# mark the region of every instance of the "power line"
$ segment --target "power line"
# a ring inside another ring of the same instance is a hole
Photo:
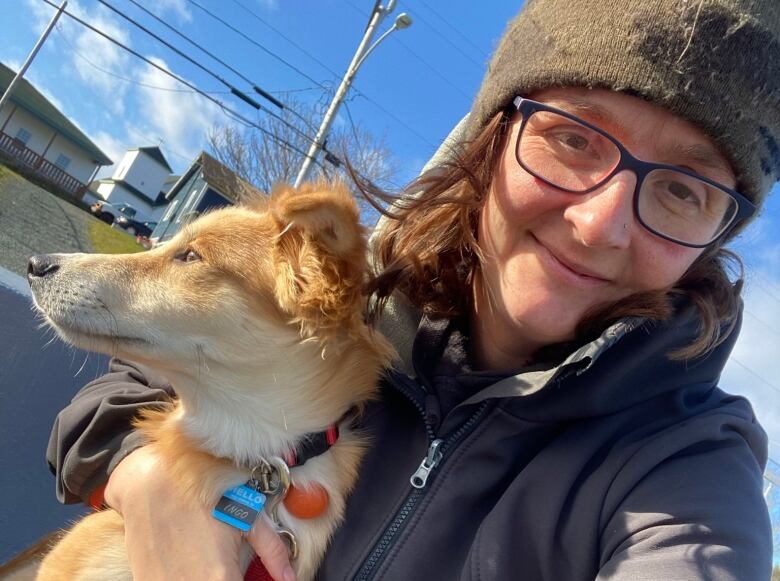
[[[746,308],[745,307],[744,312],[757,321],[761,326],[765,328],[771,333],[779,337],[780,337],[780,331],[779,331],[768,324],[756,315]]]
[[[96,0],[101,4],[106,7],[168,48],[228,88],[230,92],[256,109],[264,108],[260,104],[220,76],[173,45],[112,5],[105,0]],[[274,104],[280,103],[275,98],[269,95],[270,98]]]
[[[474,97],[468,94],[458,86],[456,85],[445,76],[438,71],[439,70],[424,59],[415,51],[400,39],[394,37],[394,41],[400,45],[417,60],[447,84],[467,99],[470,100]]]
[[[350,125],[352,134],[355,140],[355,144],[360,144],[362,141],[359,136],[357,130],[356,125],[351,114],[348,102],[344,101],[344,106]],[[392,180],[384,178],[383,179],[384,182],[389,184],[397,190],[401,190],[401,186]]]
[[[780,304],[780,295],[775,294],[775,285],[765,277],[757,270],[752,268],[748,270],[752,282],[757,282],[759,287],[761,287],[764,292]]]
[[[241,115],[228,107],[223,103],[182,78],[154,62],[100,30],[64,9],[63,13],[107,40],[137,57],[164,74],[169,76],[198,93],[205,98],[217,105],[225,114],[241,121],[242,123],[253,126],[288,149],[305,157],[305,152],[291,143],[267,130],[258,124],[251,121]],[[50,0],[41,0],[45,3],[56,8],[60,8]]]
[[[472,97],[466,93],[460,88],[443,75],[433,66],[420,56],[410,47],[398,38],[393,39],[399,44],[410,54],[456,91],[463,95],[467,99],[471,99]],[[363,15],[363,11],[350,0],[346,0],[346,3],[357,12]]]
[[[61,38],[71,49],[74,54],[91,66],[97,70],[105,74],[128,83],[155,90],[170,92],[185,93],[195,94],[197,92],[190,89],[184,89],[158,86],[146,83],[120,75],[109,70],[103,68],[92,61],[76,49],[72,42],[68,38],[58,24],[55,28]],[[230,94],[230,91],[203,91],[210,94]]]
[[[156,141],[161,142],[165,141],[159,136],[157,140],[153,139],[150,139],[148,135],[146,135],[135,128],[128,124],[125,126],[125,130],[141,138],[147,142],[152,143]],[[187,162],[188,164],[191,163],[193,158],[190,156],[186,156],[181,153],[173,150],[170,146],[164,145],[167,152]],[[157,145],[162,148],[163,144]]]
[[[438,147],[438,145],[434,143],[420,133],[382,105],[358,89],[353,84],[353,89],[356,93],[356,95],[363,98],[407,130],[421,140],[435,151]]]
[[[772,383],[747,366],[741,362],[732,354],[729,358],[749,373],[766,385],[779,393],[780,393],[780,387]]]
[[[425,24],[429,28],[438,36],[455,49],[469,61],[481,70],[484,68],[484,63],[481,63],[476,60],[468,53],[464,51],[461,47],[456,44],[448,37],[442,33],[428,21],[417,13],[414,15],[415,21],[419,21]]]
[[[246,34],[215,14],[199,4],[196,0],[186,0],[223,25],[228,28],[285,65],[329,93],[333,89],[317,81],[299,68],[293,65],[253,39]],[[353,84],[352,89],[355,93],[370,103],[377,109],[430,147],[435,150],[438,146],[390,111],[360,89],[357,85]],[[300,50],[331,73],[339,81],[341,76],[299,45],[274,28],[247,7],[239,5]]]
[[[156,40],[157,40],[189,62],[195,65],[230,89],[230,93],[240,98],[257,110],[262,110],[279,120],[282,123],[309,142],[313,142],[313,138],[273,111],[250,98],[218,75],[182,51],[166,41],[121,11],[114,7],[105,0],[96,0],[99,2]],[[311,129],[313,129],[307,119],[275,98],[269,95],[270,99],[282,109],[289,112],[298,118]],[[254,84],[252,87],[265,93]],[[242,122],[240,117],[238,118],[232,115],[237,121]]]
[[[232,1],[256,19],[296,48],[333,75],[335,78],[340,79],[341,75],[335,71],[315,56],[269,23],[255,12],[237,0]]]
[[[135,0],[127,0],[177,35],[232,72],[251,86],[255,92],[259,94],[271,102],[279,108],[283,110],[286,106],[267,92],[257,86],[257,84],[227,63],[200,45],[171,25],[143,6]]]
[[[288,111],[304,123],[308,128],[316,133],[316,128],[312,126],[307,119],[261,88],[253,81],[194,41],[174,27],[170,25],[134,0],[128,0],[133,4],[201,51],[236,74],[251,86],[254,91],[268,100],[280,109]],[[140,28],[185,58],[213,76],[214,74],[158,37],[147,30],[115,8],[110,8]],[[263,110],[275,117],[311,141],[312,138],[304,134],[294,126],[289,124],[282,118],[253,100],[248,103],[255,108]],[[231,93],[246,101],[245,95],[230,85]],[[104,0],[97,1],[106,4]]]
[[[478,52],[486,59],[488,59],[490,55],[475,44],[463,33],[436,10],[429,5],[425,0],[417,0],[425,7],[434,14],[448,27]]]
[[[244,38],[249,42],[270,56],[281,62],[305,78],[318,86],[325,91],[330,91],[330,89],[322,83],[313,78],[303,71],[294,65],[290,63],[272,51],[271,51],[226,21],[204,7],[194,0],[186,0],[223,25]]]

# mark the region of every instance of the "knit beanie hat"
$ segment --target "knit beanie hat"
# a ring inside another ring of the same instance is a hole
[[[570,86],[611,89],[641,97],[687,119],[712,138],[732,164],[738,183],[736,189],[760,206],[774,183],[780,179],[780,0],[624,0],[608,2],[604,0],[527,0],[522,11],[509,25],[493,57],[471,111],[468,136],[475,136],[495,113],[507,106],[514,97],[552,86]]]

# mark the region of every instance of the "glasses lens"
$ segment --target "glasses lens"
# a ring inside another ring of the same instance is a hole
[[[602,134],[562,115],[545,111],[536,111],[527,119],[517,144],[517,160],[530,173],[560,188],[573,192],[584,191],[598,184],[616,167],[620,159],[620,152],[615,144]]]
[[[705,245],[717,239],[734,220],[738,207],[737,201],[726,191],[696,178],[677,171],[665,169],[657,169],[650,172],[645,178],[639,195],[638,212],[640,220],[648,227],[658,233],[683,243],[698,245]]]

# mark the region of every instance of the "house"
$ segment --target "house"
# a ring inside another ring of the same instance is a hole
[[[171,188],[172,169],[158,146],[132,148],[128,150],[110,178],[98,180],[95,194],[113,205],[128,203],[137,210],[135,218],[140,221],[159,221],[166,209],[168,202],[164,194]]]
[[[43,179],[60,187],[73,196],[80,197],[101,166],[109,165],[113,163],[84,133],[30,83],[23,78],[16,87],[9,100],[0,111],[0,157],[19,168],[30,172]],[[14,71],[0,63],[0,93],[5,92],[15,75]]]
[[[167,210],[155,228],[150,237],[153,243],[158,244],[169,240],[180,230],[182,226],[207,210],[234,204],[238,202],[263,196],[262,192],[241,178],[234,172],[206,153],[202,151],[194,162],[187,169],[167,194],[168,205]]]

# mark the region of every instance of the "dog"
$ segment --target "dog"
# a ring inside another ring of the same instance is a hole
[[[343,518],[345,500],[357,478],[359,464],[367,444],[365,437],[351,427],[350,414],[375,397],[381,372],[395,354],[387,341],[364,323],[362,290],[367,274],[366,244],[357,206],[344,184],[311,184],[296,191],[288,187],[276,188],[269,198],[250,207],[231,207],[207,213],[188,225],[168,243],[143,253],[123,255],[78,254],[32,257],[28,275],[35,306],[61,338],[78,347],[142,363],[162,373],[171,383],[179,399],[170,410],[146,412],[135,424],[147,441],[155,443],[182,484],[179,491],[194,502],[216,507],[226,490],[256,478],[256,468],[299,448],[308,436],[338,425],[339,437],[327,450],[291,470],[292,487],[300,491],[317,485],[327,492],[327,509],[315,518],[296,518],[284,503],[278,504],[278,525],[293,534],[299,551],[292,564],[300,580],[313,579],[333,532]],[[132,580],[125,549],[122,516],[110,509],[86,516],[48,553],[39,571],[39,580]],[[246,569],[253,555],[245,542],[242,551],[242,566]]]

